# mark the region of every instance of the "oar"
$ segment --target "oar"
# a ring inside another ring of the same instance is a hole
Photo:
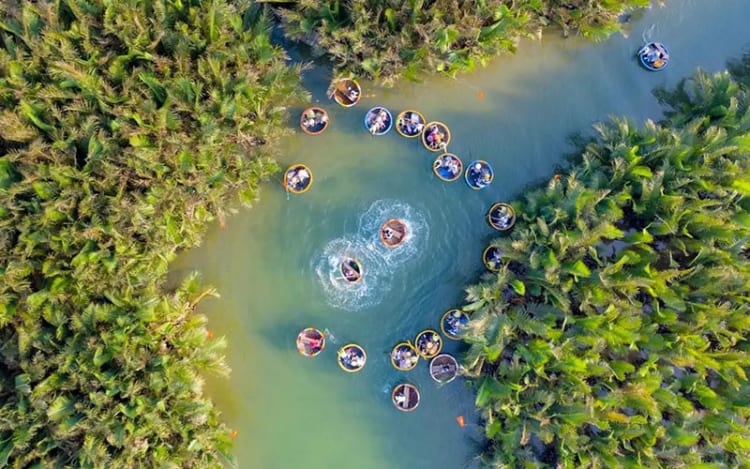
[[[288,187],[286,183],[286,172],[282,177],[281,184],[284,188],[286,193],[286,200],[289,201],[290,199],[290,192]]]

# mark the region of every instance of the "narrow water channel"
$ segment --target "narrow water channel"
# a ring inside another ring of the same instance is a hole
[[[628,37],[616,36],[599,45],[576,39],[545,38],[540,42],[524,42],[515,56],[498,58],[487,68],[455,80],[439,78],[382,91],[363,82],[365,98],[352,109],[341,109],[324,97],[329,71],[315,68],[306,78],[315,100],[329,110],[332,124],[322,136],[312,137],[299,133],[287,141],[281,163],[305,162],[312,169],[316,182],[306,194],[288,197],[277,181],[265,186],[259,205],[228,220],[225,229],[213,228],[200,248],[184,254],[172,267],[175,275],[199,269],[207,283],[217,287],[223,297],[201,304],[215,335],[228,337],[228,361],[233,371],[230,379],[211,380],[207,389],[237,433],[235,453],[241,468],[284,469],[303,468],[412,469],[472,467],[482,433],[473,410],[473,392],[461,379],[440,387],[430,379],[424,360],[413,372],[398,372],[389,365],[388,350],[399,341],[411,339],[423,328],[436,328],[443,311],[462,304],[463,286],[482,274],[481,249],[495,234],[482,220],[489,205],[520,193],[527,184],[550,177],[569,150],[568,137],[609,116],[628,116],[638,123],[648,118],[659,119],[661,111],[650,91],[657,86],[671,86],[698,67],[711,71],[723,70],[728,59],[739,57],[750,44],[750,3],[746,0],[669,0],[666,6],[633,16]],[[448,123],[453,135],[449,150],[465,160],[485,159],[495,167],[495,180],[488,189],[475,193],[462,181],[442,183],[430,171],[435,155],[392,131],[384,137],[370,137],[361,124],[366,110],[373,105],[385,105],[396,113],[405,108],[417,108],[429,119]],[[354,290],[339,289],[330,278],[330,260],[346,252],[353,252],[365,263],[365,284]],[[392,215],[411,221],[414,235],[403,249],[388,252],[377,243],[377,226]],[[641,69],[633,56],[647,39],[667,43],[673,59],[666,70],[654,74]],[[294,342],[298,330],[311,325],[330,331],[327,348],[313,360],[298,355]],[[336,348],[353,340],[367,349],[368,363],[361,373],[345,374],[336,365]],[[415,383],[423,395],[417,411],[407,414],[396,411],[390,401],[390,389],[399,382]],[[459,343],[449,342],[445,351],[460,352]],[[461,429],[455,418],[463,416],[467,425]]]

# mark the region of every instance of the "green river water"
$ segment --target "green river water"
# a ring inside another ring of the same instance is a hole
[[[510,199],[529,184],[549,178],[571,148],[567,141],[573,132],[589,132],[591,124],[612,116],[627,116],[639,123],[662,114],[650,91],[657,86],[671,86],[698,67],[711,71],[723,70],[728,59],[739,57],[750,43],[750,0],[670,0],[666,6],[632,16],[628,37],[618,35],[599,45],[577,39],[544,38],[541,42],[524,41],[516,55],[498,58],[488,67],[455,80],[440,78],[383,91],[362,82],[365,97],[355,108],[342,109],[324,97],[331,71],[321,66],[305,75],[314,100],[329,109],[332,124],[322,136],[310,137],[299,132],[286,142],[280,163],[305,162],[316,176],[313,187],[306,194],[288,197],[277,180],[264,187],[259,205],[228,219],[225,229],[211,229],[202,247],[183,254],[172,266],[175,277],[196,269],[222,296],[200,304],[215,335],[228,338],[227,359],[233,371],[230,379],[210,379],[207,389],[231,427],[238,430],[235,452],[240,468],[276,469],[319,468],[393,469],[472,468],[482,441],[471,388],[461,378],[440,388],[430,378],[424,361],[408,374],[392,369],[387,355],[392,346],[428,327],[437,328],[443,311],[463,304],[463,286],[482,275],[481,250],[496,235],[483,220],[492,202]],[[448,149],[464,160],[483,158],[494,166],[495,180],[489,188],[475,193],[462,181],[442,183],[430,171],[435,154],[426,151],[417,140],[407,140],[393,131],[382,137],[370,137],[361,124],[366,110],[375,105],[387,106],[394,114],[408,107],[448,124],[454,136]],[[633,53],[647,40],[660,40],[669,46],[673,61],[665,71],[651,74],[638,66]],[[411,239],[400,248],[389,252],[377,241],[377,227],[389,217],[404,217],[414,230]],[[325,351],[312,360],[297,354],[294,341],[300,328],[313,325],[330,333]],[[350,253],[364,262],[365,282],[356,288],[343,288],[332,273],[337,258]],[[353,340],[367,349],[368,363],[361,373],[345,374],[336,365],[336,348]],[[416,383],[423,398],[417,411],[408,414],[394,410],[389,391],[399,382]],[[448,341],[444,351],[461,353],[460,343]],[[465,416],[466,428],[457,426],[458,415]],[[300,110],[293,110],[294,126]]]

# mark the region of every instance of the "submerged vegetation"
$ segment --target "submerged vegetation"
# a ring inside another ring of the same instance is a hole
[[[339,73],[349,73],[377,80],[385,84],[392,84],[402,77],[414,80],[426,73],[440,72],[453,75],[461,71],[469,71],[501,52],[514,51],[519,38],[537,36],[544,27],[558,27],[566,34],[576,32],[587,38],[599,40],[621,30],[620,15],[630,9],[649,6],[651,0],[620,0],[604,1],[572,0],[563,2],[558,0],[488,1],[461,0],[302,0],[290,7],[277,9],[286,35],[291,39],[304,41],[320,51],[330,55]]]
[[[486,462],[492,467],[747,467],[750,463],[750,244],[750,91],[746,86],[748,74],[734,79],[726,71],[712,76],[699,72],[672,91],[658,90],[657,97],[668,106],[665,121],[637,128],[623,119],[596,126],[597,136],[586,145],[570,172],[512,203],[519,217],[514,233],[491,243],[503,252],[503,268],[467,290],[473,318],[466,340],[470,345],[465,365],[475,374],[478,393],[476,401],[486,423],[487,449]],[[729,68],[739,74],[750,69],[749,56]]]
[[[214,291],[200,287],[192,276],[176,292],[163,290],[168,264],[178,250],[197,245],[208,222],[223,217],[229,202],[253,203],[260,183],[277,169],[268,152],[286,124],[285,103],[305,96],[299,86],[299,71],[284,65],[285,53],[269,43],[269,20],[247,2],[210,1],[59,0],[55,1],[4,1],[0,6],[0,330],[0,467],[220,467],[230,445],[230,433],[201,389],[203,372],[225,372],[221,339],[211,339],[203,317],[192,312],[197,302]]]

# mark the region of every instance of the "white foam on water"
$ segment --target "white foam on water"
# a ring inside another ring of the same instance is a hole
[[[314,267],[328,302],[333,307],[348,310],[361,310],[380,303],[392,286],[392,278],[398,267],[411,260],[422,252],[427,240],[428,231],[425,216],[404,202],[390,200],[377,200],[360,216],[355,234],[347,234],[332,240],[323,248],[320,255],[313,258]],[[395,248],[388,248],[380,240],[380,227],[390,218],[400,218],[407,224],[407,234],[404,242]],[[359,259],[363,272],[362,280],[355,283],[347,282],[342,275],[340,269],[341,260],[348,257]]]

